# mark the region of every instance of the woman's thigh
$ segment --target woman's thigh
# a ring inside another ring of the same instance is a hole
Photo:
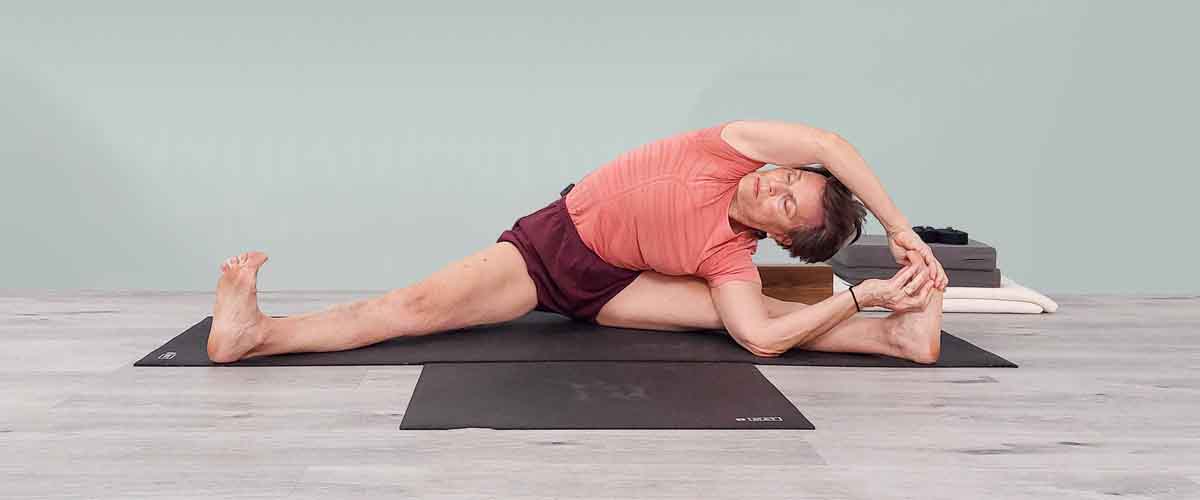
[[[515,246],[508,242],[499,242],[474,254],[449,264],[412,286],[408,292],[411,298],[409,302],[423,324],[423,330],[442,331],[512,320],[527,313],[537,305],[536,287],[529,275],[524,260]]]
[[[710,290],[705,280],[692,276],[670,276],[651,271],[645,271],[603,307],[595,320],[599,325],[616,327],[674,331],[683,331],[725,328],[712,301]],[[763,300],[769,317],[776,317],[807,307],[804,303],[784,301],[763,295]]]

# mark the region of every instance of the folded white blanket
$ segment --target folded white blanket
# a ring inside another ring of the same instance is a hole
[[[1057,303],[1044,295],[1021,285],[1002,275],[1000,288],[947,287],[943,295],[943,312],[998,313],[1026,313],[1033,314],[1045,312],[1052,313],[1058,309]],[[839,292],[847,289],[850,285],[839,277],[834,276],[834,291]],[[888,311],[883,308],[871,307],[863,310]]]

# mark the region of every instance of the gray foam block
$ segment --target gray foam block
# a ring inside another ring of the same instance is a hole
[[[976,240],[969,240],[967,245],[952,245],[937,243],[928,244],[935,256],[945,269],[952,269],[990,271],[996,269],[997,253],[995,248]],[[886,235],[862,235],[854,244],[846,246],[830,259],[830,264],[839,264],[846,267],[867,267],[890,268],[897,265],[889,249]]]
[[[977,270],[945,269],[949,281],[948,286],[961,287],[996,288],[1000,286],[1001,271],[997,269],[983,271]],[[851,284],[856,285],[867,279],[891,279],[899,270],[899,266],[893,263],[893,267],[850,267],[834,262],[831,266],[835,275]]]

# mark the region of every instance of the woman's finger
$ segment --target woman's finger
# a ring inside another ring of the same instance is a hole
[[[929,247],[925,247],[922,251],[924,259],[923,259],[930,272],[930,278],[936,280],[938,277],[938,271],[941,267],[940,262],[938,261]]]
[[[933,254],[929,251],[922,254],[923,262],[927,268],[929,276],[934,282],[936,284],[940,283],[943,272],[943,268],[941,264]]]
[[[923,272],[919,272],[914,274],[911,280],[904,286],[904,290],[907,295],[913,295],[920,291],[925,284],[931,282],[930,278]]]
[[[921,302],[922,306],[921,309],[924,309],[930,302],[933,296],[932,292],[934,288],[934,281],[930,279],[922,288],[921,295],[922,299]]]
[[[891,281],[896,288],[900,288],[909,280],[916,271],[916,266],[911,265],[907,265],[894,275]]]
[[[923,286],[914,294],[905,296],[898,302],[901,304],[900,308],[904,311],[919,311],[924,309],[928,303],[929,298],[932,294],[930,292],[933,284],[932,280],[927,280]]]

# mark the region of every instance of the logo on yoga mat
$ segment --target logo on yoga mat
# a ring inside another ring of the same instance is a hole
[[[171,351],[160,354],[157,359],[162,360],[168,360],[172,359],[176,356],[176,352],[174,351]]]
[[[585,401],[589,400],[594,396],[600,399],[641,400],[650,400],[645,387],[633,384],[618,384],[598,380],[584,383],[570,382],[565,383],[574,390],[574,400]]]
[[[735,420],[739,422],[783,422],[784,418],[777,416],[755,416],[753,417],[736,417]]]

